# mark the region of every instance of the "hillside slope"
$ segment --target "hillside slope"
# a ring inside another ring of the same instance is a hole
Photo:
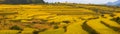
[[[120,6],[120,0],[119,0],[115,2],[108,2],[107,5],[113,5]]]
[[[112,6],[99,5],[95,5],[79,4],[44,4],[40,5],[0,5],[0,34],[119,34],[120,32],[120,10],[119,10],[120,8]]]

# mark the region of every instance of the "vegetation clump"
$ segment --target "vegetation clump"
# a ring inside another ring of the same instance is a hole
[[[22,30],[19,26],[15,25],[10,28],[12,30]]]
[[[115,17],[117,18],[110,19],[118,23],[119,25],[120,23],[120,17]]]
[[[0,3],[9,4],[39,4],[46,3],[42,0],[5,0]]]

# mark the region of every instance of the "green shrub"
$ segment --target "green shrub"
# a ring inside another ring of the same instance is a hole
[[[54,29],[58,29],[60,27],[58,25],[54,25]]]
[[[63,22],[68,24],[69,23],[71,22],[69,21],[63,21]]]
[[[115,18],[111,19],[112,20],[118,23],[119,25],[120,23],[120,17]]]
[[[21,28],[19,26],[15,25],[10,28],[12,30],[21,30]]]

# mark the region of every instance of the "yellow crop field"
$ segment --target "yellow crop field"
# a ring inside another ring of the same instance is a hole
[[[120,7],[111,6],[101,5],[84,4],[40,4],[36,5],[32,4],[26,5],[7,5],[1,4],[0,7],[0,34],[120,34]]]

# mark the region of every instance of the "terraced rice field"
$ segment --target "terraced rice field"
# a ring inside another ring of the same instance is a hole
[[[99,6],[93,5],[89,5],[75,4],[71,5],[73,4],[60,5],[58,4],[55,5],[50,4],[46,5],[0,5],[0,34],[120,34],[120,16],[119,14],[120,10],[117,9],[120,9],[120,7],[117,8],[115,7],[101,6],[97,5]]]

